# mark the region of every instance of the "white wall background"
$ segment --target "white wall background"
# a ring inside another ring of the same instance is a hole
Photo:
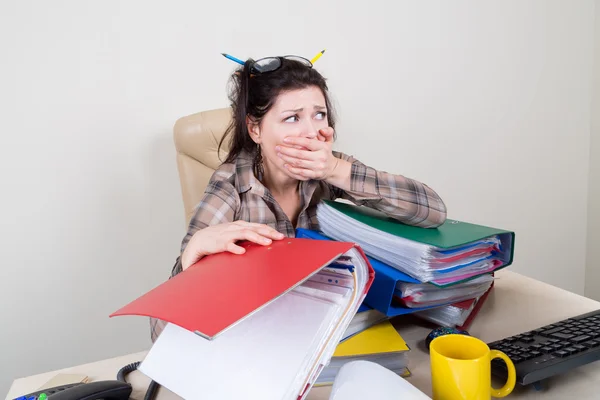
[[[589,182],[587,244],[587,257],[585,295],[600,301],[600,246],[598,246],[600,239],[600,0],[596,0],[595,15],[595,27],[594,76],[592,91],[593,95],[592,102],[590,157]]]
[[[185,228],[171,133],[176,118],[202,110],[226,106],[225,85],[234,65],[219,54],[226,51],[240,58],[285,54],[312,56],[324,47],[328,50],[315,66],[328,77],[339,111],[338,147],[373,166],[419,179],[433,186],[447,201],[450,217],[514,230],[518,234],[514,270],[582,294],[585,284],[592,67],[594,59],[594,1],[446,1],[301,2],[193,1],[20,1],[0,4],[0,176],[1,180],[0,325],[0,392],[8,390],[10,382],[17,377],[145,349],[149,344],[147,319],[133,317],[109,319],[108,314],[168,277]]]

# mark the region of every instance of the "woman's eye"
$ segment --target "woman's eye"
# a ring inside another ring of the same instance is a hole
[[[318,112],[317,114],[317,118],[320,119],[325,119],[326,117],[326,113],[324,112]]]
[[[294,122],[298,120],[298,119],[296,115],[292,116],[291,116],[285,119],[284,122]]]

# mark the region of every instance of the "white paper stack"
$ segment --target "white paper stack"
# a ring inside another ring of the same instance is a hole
[[[477,298],[487,291],[494,281],[494,277],[490,274],[486,274],[470,280],[447,288],[442,288],[426,283],[418,283],[398,282],[396,286],[395,296],[405,306],[411,308],[439,306],[460,302],[466,300]]]
[[[489,292],[476,298],[452,304],[419,311],[414,314],[417,317],[428,321],[443,327],[455,328],[456,327],[466,329],[465,325],[477,308],[481,307],[481,303],[484,302]]]

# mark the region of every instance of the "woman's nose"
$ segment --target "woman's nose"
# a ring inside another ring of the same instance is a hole
[[[315,126],[311,123],[307,123],[304,128],[303,130],[303,134],[302,135],[307,138],[312,139],[316,138],[318,136],[317,127]]]
[[[306,137],[310,139],[313,139],[317,137],[317,133],[316,130],[313,129],[311,130],[305,134],[305,138]]]

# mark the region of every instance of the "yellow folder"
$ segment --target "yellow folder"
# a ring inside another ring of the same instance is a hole
[[[409,349],[401,335],[398,333],[389,320],[388,320],[371,327],[359,333],[337,345],[336,349],[333,355],[335,357],[345,357],[363,355],[397,352],[408,351]]]

